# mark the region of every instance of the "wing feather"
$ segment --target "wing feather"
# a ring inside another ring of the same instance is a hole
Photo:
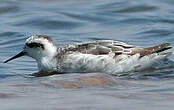
[[[169,49],[173,47],[168,47],[171,45],[168,43],[162,44],[160,45],[147,48],[139,48],[133,45],[130,45],[123,42],[110,40],[98,40],[100,41],[91,42],[89,43],[73,44],[65,46],[66,53],[67,52],[79,52],[87,54],[102,55],[104,54],[115,53],[115,55],[125,54],[129,55],[133,55],[139,53],[141,57],[146,56],[144,55],[149,55],[154,53],[158,53]]]
[[[84,53],[89,54],[100,55],[104,54],[108,54],[112,52],[113,53],[119,54],[126,53],[131,53],[131,48],[133,48],[136,46],[126,44],[126,43],[121,42],[117,41],[109,40],[101,40],[97,41],[88,43],[78,44],[68,45],[66,48],[66,50],[71,51]]]

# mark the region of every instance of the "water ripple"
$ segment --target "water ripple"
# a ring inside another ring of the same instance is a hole
[[[73,29],[79,27],[83,25],[82,23],[70,21],[60,20],[49,20],[41,18],[40,19],[28,20],[18,23],[15,23],[15,26],[28,26],[37,28],[49,30],[58,29]]]
[[[161,36],[166,37],[174,33],[168,30],[160,29],[152,29],[154,30],[150,29],[152,30],[147,30],[143,32],[140,33],[142,34],[146,34],[150,37],[154,36],[161,37]]]
[[[123,9],[112,11],[112,13],[132,13],[145,12],[154,11],[158,9],[158,7],[153,6],[139,5],[138,6],[134,6],[125,8]]]
[[[14,13],[18,12],[19,11],[19,7],[17,6],[3,6],[5,7],[0,7],[0,14]]]

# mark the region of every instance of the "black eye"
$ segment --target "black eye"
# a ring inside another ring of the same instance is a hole
[[[44,48],[43,44],[37,43],[26,43],[27,46],[31,48],[34,48],[41,47],[43,50]]]

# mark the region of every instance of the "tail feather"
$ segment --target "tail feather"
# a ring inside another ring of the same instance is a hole
[[[168,47],[172,44],[168,43],[165,43],[157,46],[146,48],[144,49],[150,52],[151,53],[159,53],[172,48],[173,47]]]
[[[167,50],[173,48],[169,45],[172,45],[169,43],[165,43],[157,46],[145,48],[139,51],[141,57],[146,56],[144,55],[149,55],[155,53],[159,53]]]

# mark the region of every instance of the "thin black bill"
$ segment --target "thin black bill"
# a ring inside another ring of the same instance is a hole
[[[22,51],[23,52],[21,52],[14,56],[3,62],[6,63],[12,60],[20,57],[26,55],[26,53]]]

